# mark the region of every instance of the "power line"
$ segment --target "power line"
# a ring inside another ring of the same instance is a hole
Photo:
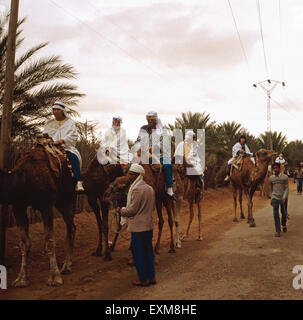
[[[230,0],[227,0],[229,5],[230,9],[234,24],[237,34],[240,44],[242,51],[243,54],[247,65],[248,70],[250,73],[250,70],[248,60],[243,43],[240,35],[239,28],[238,28],[234,13],[231,5]]]
[[[259,23],[261,39],[262,40],[263,52],[264,60],[265,70],[267,78],[268,78],[268,69],[266,57],[264,41],[263,32],[261,16],[260,5],[259,0],[256,0],[257,11],[258,13]]]
[[[293,117],[297,119],[297,117],[289,111],[288,110],[288,109],[281,104],[271,97],[271,100],[277,104],[279,106],[285,111]]]
[[[98,36],[107,41],[112,45],[120,50],[125,54],[131,59],[135,60],[137,63],[141,64],[148,69],[154,74],[161,79],[169,82],[174,84],[174,80],[169,79],[164,77],[160,73],[156,71],[148,65],[133,55],[131,54],[126,50],[118,45],[113,41],[110,39],[106,37],[95,29],[93,28],[78,17],[63,7],[52,0],[48,0],[57,7],[62,10],[85,26],[98,35]],[[195,97],[194,93],[192,96],[200,105],[202,102],[198,96]],[[134,39],[139,43],[140,41],[132,36],[133,40]],[[154,51],[149,50],[151,52],[159,57],[160,56],[155,53],[152,52]],[[168,67],[172,69],[176,72],[173,68],[167,65]],[[91,3],[91,7],[95,8]]]
[[[171,81],[168,79],[166,79],[162,77],[162,75],[140,60],[131,54],[126,50],[115,43],[115,42],[108,38],[86,23],[72,13],[56,3],[55,1],[51,0],[49,0],[52,4],[64,11],[82,24],[84,25],[103,39],[107,41],[113,46],[119,49],[120,50],[131,59],[136,61],[140,64],[142,64],[145,68],[149,69],[152,73],[161,79],[168,81]]]
[[[281,6],[281,1],[279,0],[279,17],[280,35],[280,42],[281,60],[281,77],[284,81],[285,71],[284,63],[284,59],[283,52],[284,54],[283,47],[283,41],[282,24]]]

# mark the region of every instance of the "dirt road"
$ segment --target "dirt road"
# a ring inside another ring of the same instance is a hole
[[[280,238],[274,238],[274,225],[271,208],[268,200],[255,195],[254,210],[257,228],[249,228],[245,220],[238,223],[232,223],[232,201],[230,189],[207,190],[203,207],[203,223],[204,241],[195,241],[197,235],[196,216],[193,225],[191,236],[175,254],[168,254],[168,232],[166,223],[159,263],[156,269],[158,285],[146,288],[133,288],[131,282],[136,276],[134,268],[126,265],[131,253],[127,250],[129,241],[121,239],[117,246],[117,251],[113,253],[113,261],[105,262],[103,258],[90,256],[97,242],[96,223],[92,214],[84,213],[76,216],[77,233],[75,247],[73,273],[64,277],[64,286],[52,288],[45,286],[48,273],[48,260],[43,254],[43,230],[41,224],[31,225],[31,236],[33,243],[29,271],[31,284],[29,288],[1,290],[0,299],[144,299],[283,299],[290,298],[303,299],[303,290],[293,290],[292,285],[292,270],[295,265],[303,264],[303,243],[301,227],[303,223],[302,207],[303,197],[295,194],[294,185],[291,186],[289,209],[291,216],[289,223],[289,232]],[[17,276],[20,258],[17,243],[16,228],[8,231],[9,244],[7,264],[9,268],[9,283]],[[64,239],[65,229],[61,219],[57,219],[55,224],[56,232],[58,262],[64,259]],[[184,204],[181,222],[184,230],[188,219],[187,205]]]

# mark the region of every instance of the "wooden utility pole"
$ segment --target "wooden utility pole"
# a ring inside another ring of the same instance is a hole
[[[12,117],[13,94],[15,83],[14,74],[15,68],[16,35],[18,20],[19,0],[11,0],[11,5],[8,35],[6,53],[6,64],[4,88],[3,106],[1,128],[0,151],[0,169],[8,172],[9,166],[10,145],[11,139]],[[4,264],[5,257],[6,237],[7,213],[7,205],[0,206],[0,264]]]

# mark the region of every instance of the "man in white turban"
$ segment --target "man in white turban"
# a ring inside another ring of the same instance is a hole
[[[152,187],[143,180],[143,176],[145,172],[144,168],[138,164],[132,164],[127,174],[127,175],[132,183],[127,196],[127,203],[126,207],[118,208],[118,212],[120,212],[121,216],[128,219],[128,231],[131,232],[131,248],[139,280],[133,282],[134,285],[139,286],[148,286],[151,284],[156,284],[154,266],[153,249],[152,245],[153,231],[153,211],[155,207],[155,193]]]
[[[203,170],[202,163],[197,151],[197,144],[196,137],[195,133],[191,130],[188,130],[185,135],[185,137],[184,141],[180,142],[177,147],[174,154],[176,162],[182,161],[181,164],[183,161],[183,155],[187,163],[193,166],[192,168],[187,168],[187,175],[193,178],[198,177],[201,182],[201,186],[203,189],[203,174],[204,176]]]
[[[173,173],[171,161],[170,156],[170,145],[167,131],[160,120],[156,111],[149,111],[146,116],[148,124],[141,127],[136,141],[134,149],[141,153],[141,159],[147,163],[149,159],[152,154],[158,156],[163,168],[167,190],[166,191],[169,198],[176,200],[173,190]]]
[[[43,130],[43,133],[47,134],[53,139],[55,144],[63,145],[72,166],[72,168],[76,181],[77,179],[76,190],[77,192],[84,191],[81,179],[81,156],[79,152],[75,147],[76,143],[78,139],[78,133],[75,122],[69,117],[66,111],[66,107],[64,103],[60,101],[56,101],[52,107],[53,113],[55,118],[49,121],[45,126]]]
[[[117,115],[112,118],[112,127],[106,131],[103,140],[99,149],[97,153],[97,158],[100,164],[113,163],[127,164],[131,162],[133,155],[129,152],[129,148],[125,129],[121,127],[122,122],[122,118]]]

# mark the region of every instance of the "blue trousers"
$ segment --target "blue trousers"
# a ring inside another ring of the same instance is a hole
[[[303,178],[298,178],[296,179],[297,183],[297,191],[298,193],[302,193],[302,186]]]
[[[69,151],[66,151],[68,157],[72,166],[72,170],[74,174],[75,178],[77,181],[81,181],[81,176],[80,163],[78,157],[73,153]]]
[[[166,185],[168,187],[173,187],[173,172],[172,165],[169,159],[160,157],[160,161],[163,166],[164,173]]]
[[[155,278],[154,263],[153,249],[152,245],[153,231],[135,232],[131,232],[131,248],[139,280],[143,282],[147,281],[147,280]]]
[[[276,232],[280,233],[281,229],[279,211],[279,207],[281,207],[282,221],[281,220],[282,226],[286,226],[287,213],[284,205],[281,200],[272,199],[273,213],[275,225]]]

